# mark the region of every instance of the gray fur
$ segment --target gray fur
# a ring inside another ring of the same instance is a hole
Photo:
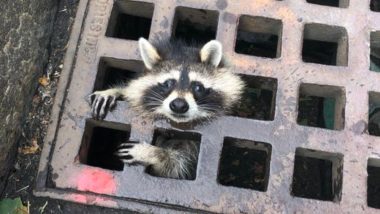
[[[196,170],[198,158],[199,149],[198,145],[195,141],[187,140],[173,139],[167,140],[161,136],[157,141],[157,146],[161,147],[163,151],[163,159],[162,164],[152,165],[152,171],[155,175],[165,177],[185,179],[195,179]]]

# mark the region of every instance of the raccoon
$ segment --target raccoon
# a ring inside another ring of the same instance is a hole
[[[230,110],[232,106],[240,100],[244,87],[244,83],[239,76],[233,73],[227,63],[222,52],[222,45],[219,41],[213,40],[200,47],[188,44],[182,41],[159,41],[153,44],[141,37],[138,42],[141,57],[145,66],[145,70],[142,76],[130,82],[126,85],[114,87],[103,91],[97,91],[90,95],[91,111],[95,119],[104,119],[108,111],[115,107],[117,99],[124,99],[129,103],[130,107],[143,116],[154,118],[167,118],[176,123],[180,124],[206,120],[210,120]],[[121,144],[117,154],[124,163],[140,163],[146,166],[150,166],[154,174],[160,176],[174,178],[189,179],[193,178],[197,160],[198,148],[195,142],[190,140],[183,140],[159,138],[155,146],[147,143],[136,144],[128,143]]]

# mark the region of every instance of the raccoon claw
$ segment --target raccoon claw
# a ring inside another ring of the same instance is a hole
[[[128,164],[133,164],[131,163],[137,162],[137,161],[133,155],[133,148],[139,144],[131,143],[123,143],[118,147],[118,151],[114,153],[115,155],[119,157],[121,161]]]
[[[147,164],[152,163],[152,157],[154,160],[154,157],[155,147],[144,142],[142,143],[125,143],[121,144],[118,148],[118,151],[114,154],[119,157],[121,161],[127,164],[135,164],[133,163]]]
[[[104,119],[110,109],[114,108],[116,104],[116,96],[110,95],[106,95],[98,94],[95,92],[89,96],[90,100],[90,103],[92,107],[91,111],[94,118],[100,120]]]

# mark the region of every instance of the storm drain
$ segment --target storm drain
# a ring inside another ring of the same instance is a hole
[[[42,154],[35,195],[83,203],[153,213],[182,212],[255,213],[336,212],[371,213],[380,212],[380,73],[380,24],[379,1],[329,0],[266,0],[260,1],[242,0],[238,1],[226,0],[155,0],[82,0],[80,4],[68,49],[52,115],[52,119]],[[116,108],[102,121],[92,120],[86,97],[91,93],[134,78],[142,72],[142,63],[137,50],[138,37],[153,39],[173,37],[202,43],[215,38],[223,43],[225,53],[247,84],[242,102],[229,114],[210,123],[191,127],[176,127],[164,120],[152,121],[141,118],[128,108],[128,103],[119,100]],[[200,149],[195,178],[190,180],[171,179],[151,175],[149,167],[125,166],[112,155],[119,144],[128,141],[133,143],[144,142],[155,144],[159,135],[196,141]]]

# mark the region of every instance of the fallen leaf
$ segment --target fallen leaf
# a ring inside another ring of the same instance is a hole
[[[37,142],[37,140],[33,139],[32,141],[32,145],[30,146],[26,146],[22,148],[19,149],[19,153],[26,154],[34,154],[39,150],[39,146]]]
[[[29,210],[28,207],[23,205],[21,199],[19,198],[12,199],[6,198],[0,201],[0,213],[5,214],[29,214]]]
[[[40,78],[39,77],[39,82],[42,86],[46,87],[45,86],[49,85],[50,82],[49,79],[44,76]]]

